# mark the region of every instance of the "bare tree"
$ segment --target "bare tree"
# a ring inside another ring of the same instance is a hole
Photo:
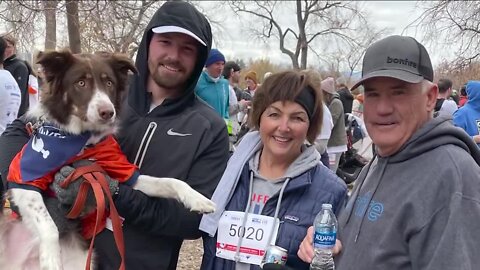
[[[445,48],[451,49],[457,47],[456,55],[458,56],[455,62],[456,67],[460,68],[471,63],[471,61],[480,59],[480,1],[453,1],[444,0],[440,1],[429,1],[416,3],[416,5],[424,8],[423,13],[410,25],[425,31],[425,40],[435,45],[439,45],[440,49]]]
[[[368,47],[373,43],[391,31],[385,28],[383,29],[377,30],[372,26],[367,23],[363,25],[363,31],[362,31],[354,37],[355,43],[349,42],[344,42],[337,46],[338,50],[337,57],[339,57],[340,61],[343,65],[342,70],[346,67],[349,73],[347,77],[350,78],[353,74],[358,68]]]
[[[154,0],[116,1],[106,0],[108,1],[83,1],[81,7],[81,27],[83,35],[82,38],[82,43],[86,51],[96,51],[100,50],[126,53],[133,57],[138,48],[143,32],[150,18],[161,3]]]
[[[362,12],[360,11],[356,2],[330,1],[306,0],[297,0],[295,1],[230,1],[229,4],[235,13],[240,14],[248,14],[252,18],[260,19],[263,27],[252,27],[251,31],[258,37],[266,39],[273,37],[278,38],[280,50],[291,59],[293,67],[297,69],[305,69],[307,65],[309,51],[320,57],[317,40],[322,40],[322,42],[332,42],[335,40],[342,40],[351,44],[359,44],[353,34],[360,29],[366,23],[366,19]],[[292,27],[287,20],[294,16],[296,23],[295,27]],[[293,10],[291,5],[295,5],[295,13],[287,13],[286,10]]]
[[[149,0],[133,0],[127,1],[105,0],[85,0],[81,1],[69,0],[51,0],[47,1],[39,0],[0,0],[0,22],[5,22],[7,26],[7,32],[11,33],[18,38],[21,51],[30,52],[34,47],[38,47],[38,40],[43,39],[45,43],[45,50],[53,50],[60,47],[69,47],[71,51],[77,53],[82,51],[89,52],[102,50],[126,53],[132,58],[135,54],[146,26],[154,13],[165,1]],[[221,21],[211,12],[209,18],[215,28],[222,28]],[[200,8],[198,1],[188,1]],[[65,22],[68,28],[64,29]],[[216,13],[221,9],[216,8]]]
[[[463,67],[459,68],[456,60],[448,61],[444,60],[438,64],[434,72],[435,76],[435,81],[442,78],[446,78],[450,79],[453,83],[453,88],[458,90],[466,83],[471,80],[480,80],[480,61],[473,61],[469,64],[464,65]]]
[[[72,53],[80,53],[81,51],[80,27],[79,20],[78,1],[74,0],[66,0],[66,6],[68,31],[69,41],[69,46]]]
[[[43,4],[45,19],[45,50],[54,50],[56,47],[57,39],[56,34],[57,26],[56,15],[56,11],[58,3],[58,0],[55,0],[51,1],[44,1]]]
[[[38,37],[40,36],[41,32],[38,22],[42,19],[38,11],[41,10],[41,3],[39,0],[27,1],[12,1],[0,0],[0,21],[3,21],[7,27],[7,32],[13,35],[18,40],[17,51],[22,52],[29,52],[33,48]]]

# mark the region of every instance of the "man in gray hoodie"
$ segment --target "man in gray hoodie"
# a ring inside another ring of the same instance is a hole
[[[363,64],[362,79],[354,86],[363,85],[365,89],[364,116],[368,132],[376,146],[377,156],[362,171],[346,207],[339,216],[339,238],[343,246],[339,254],[335,257],[336,269],[340,270],[393,269],[397,270],[470,269],[479,269],[480,265],[480,187],[480,153],[475,143],[464,131],[453,126],[447,117],[432,118],[439,88],[433,83],[433,71],[429,56],[424,46],[411,37],[391,36],[372,44],[366,51]],[[307,234],[298,253],[300,258],[309,262],[314,253],[311,247],[311,234]]]

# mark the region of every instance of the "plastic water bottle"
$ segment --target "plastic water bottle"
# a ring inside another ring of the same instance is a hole
[[[332,210],[332,204],[322,204],[322,209],[317,215],[314,221],[314,244],[313,242],[315,252],[314,257],[310,266],[310,270],[335,270],[334,263],[332,251],[336,241],[337,224],[337,220]]]

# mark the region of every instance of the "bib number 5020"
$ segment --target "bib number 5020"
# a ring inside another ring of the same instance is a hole
[[[264,230],[260,228],[249,227],[239,226],[236,224],[231,224],[229,230],[229,235],[233,237],[245,238],[246,239],[259,241],[259,242],[263,240],[264,234]]]

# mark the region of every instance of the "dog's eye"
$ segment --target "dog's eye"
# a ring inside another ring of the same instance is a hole
[[[78,86],[83,87],[85,86],[85,81],[81,80],[77,82]]]
[[[109,87],[113,86],[113,82],[111,81],[107,81],[106,83],[107,87]]]

